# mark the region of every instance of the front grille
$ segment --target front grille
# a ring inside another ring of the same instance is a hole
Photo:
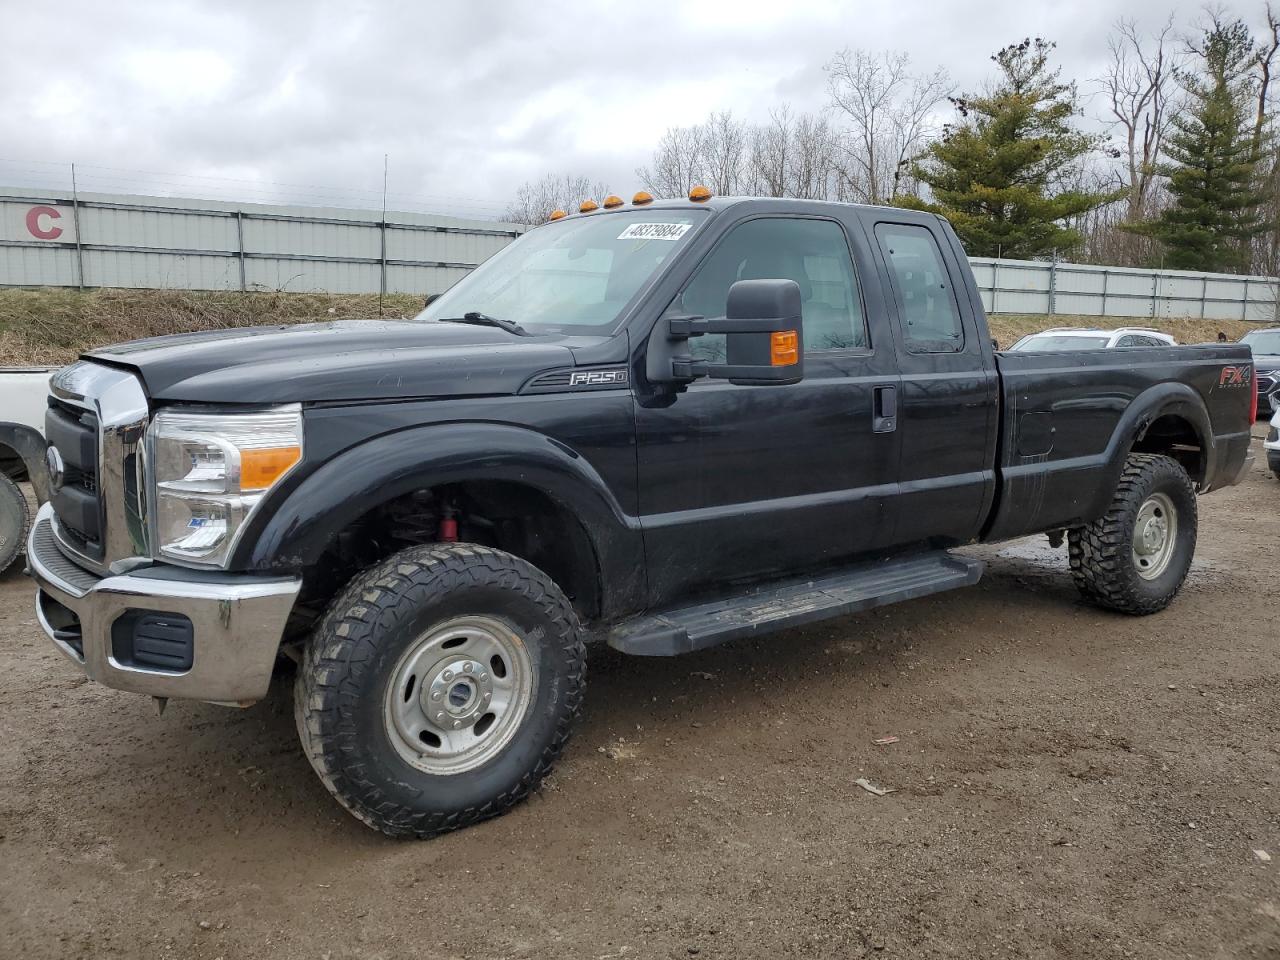
[[[97,418],[92,411],[51,397],[46,418],[46,433],[50,446],[56,448],[65,467],[62,483],[53,493],[52,500],[60,524],[73,540],[76,548],[90,556],[101,557],[102,507],[98,497],[99,434]]]
[[[54,535],[72,559],[99,572],[121,559],[149,556],[145,494],[141,476],[142,464],[141,445],[149,419],[147,398],[139,380],[128,372],[84,360],[58,371],[51,380],[45,435],[61,461],[62,478],[50,498],[55,517]]]

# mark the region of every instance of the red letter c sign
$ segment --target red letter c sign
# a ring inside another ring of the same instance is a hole
[[[52,220],[60,219],[62,215],[56,208],[47,206],[37,206],[30,209],[26,216],[26,226],[31,235],[37,239],[44,240],[54,240],[62,235],[63,229],[58,226],[41,226],[41,218],[48,218]]]

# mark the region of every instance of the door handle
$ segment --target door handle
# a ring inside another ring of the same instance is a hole
[[[881,385],[873,388],[873,432],[880,433],[886,433],[893,432],[896,428],[896,415],[897,411],[896,386],[892,385]]]

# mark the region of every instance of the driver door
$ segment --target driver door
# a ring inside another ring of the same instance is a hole
[[[785,386],[743,386],[704,378],[676,395],[638,393],[636,407],[640,519],[643,528],[652,606],[661,606],[727,581],[752,579],[842,562],[892,541],[897,432],[873,429],[873,408],[879,391],[898,389],[892,344],[874,345],[869,341],[862,297],[844,224],[828,216],[766,216],[747,219],[730,228],[700,264],[667,313],[723,317],[729,286],[743,279],[792,279],[801,287],[805,375],[801,383]],[[724,361],[724,337],[702,337],[691,342],[694,352],[707,360]]]

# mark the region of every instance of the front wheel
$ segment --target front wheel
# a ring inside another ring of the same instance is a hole
[[[1070,563],[1074,581],[1085,598],[1102,607],[1135,615],[1146,615],[1164,609],[1178,593],[1189,570],[1197,540],[1197,501],[1193,483],[1183,467],[1173,459],[1164,455],[1130,454],[1110,506],[1102,518],[1069,532]]]
[[[355,579],[332,604],[309,643],[295,682],[295,717],[305,752],[327,788],[357,818],[388,835],[427,837],[499,814],[523,799],[542,780],[565,745],[584,692],[585,652],[577,617],[563,594],[545,574],[510,554],[472,544],[441,544],[406,549]]]

